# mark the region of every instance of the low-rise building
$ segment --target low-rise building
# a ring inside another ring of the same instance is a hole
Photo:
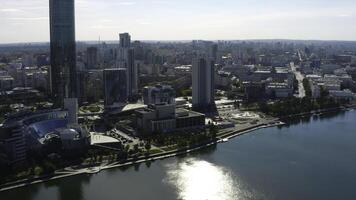
[[[171,86],[163,85],[157,85],[154,87],[145,87],[143,91],[143,95],[144,103],[146,105],[154,104],[153,105],[165,103],[168,104],[175,104],[175,91]]]
[[[0,129],[0,148],[5,150],[8,160],[7,165],[13,165],[23,163],[26,161],[29,152],[38,154],[39,155],[46,155],[52,153],[70,153],[64,155],[72,156],[83,152],[90,143],[90,138],[87,131],[77,125],[68,125],[68,112],[59,110],[50,110],[35,113],[31,112],[23,112],[9,116],[4,122],[3,126]]]
[[[18,87],[8,91],[6,91],[0,92],[0,101],[4,101],[9,100],[13,102],[14,103],[18,102],[22,102],[25,98],[28,101],[34,101],[42,98],[43,96],[44,95],[37,90],[32,88],[26,88]]]
[[[312,98],[317,99],[315,98],[320,98],[321,94],[321,88],[319,84],[314,81],[310,81],[310,87],[312,94]]]
[[[25,135],[23,131],[23,124],[20,122],[14,122],[12,123],[5,124],[0,127],[0,147],[5,155],[6,155],[6,159],[1,161],[5,164],[8,165],[20,165],[25,163],[27,158],[27,146],[26,139]]]
[[[13,89],[14,85],[14,78],[11,76],[6,75],[4,76],[0,76],[0,91],[4,91]]]
[[[294,92],[293,88],[288,85],[287,83],[271,82],[272,83],[268,83],[266,87],[266,94],[273,97],[278,98],[285,98],[293,96],[293,92]]]
[[[200,127],[205,127],[205,115],[200,113],[187,110],[183,109],[176,109],[175,105],[163,104],[161,105],[149,105],[148,108],[142,109],[136,111],[136,123],[137,133],[140,134],[166,133],[169,133],[176,130],[182,129],[186,129]]]
[[[326,64],[324,65],[323,65],[320,67],[322,72],[324,73],[322,74],[333,74],[335,70],[342,68],[342,66],[335,64]]]
[[[203,127],[205,124],[205,115],[197,112],[191,111],[184,109],[177,109],[176,112],[176,129],[182,129],[199,127]]]
[[[329,93],[330,96],[337,100],[342,100],[351,101],[355,99],[355,95],[352,91],[348,90],[330,90]]]
[[[264,82],[243,82],[243,86],[246,100],[249,101],[254,101],[262,98],[265,97],[266,91],[265,92],[266,87],[266,83]]]

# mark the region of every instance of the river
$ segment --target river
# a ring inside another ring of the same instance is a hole
[[[128,200],[132,199],[136,200],[172,200],[176,199],[193,200],[226,200],[265,199],[270,200],[305,199],[356,199],[356,111],[337,113],[289,121],[287,126],[262,129],[233,139],[228,142],[189,155],[162,160],[121,169],[113,169],[94,175],[83,175],[17,189],[0,193],[1,200],[99,200]]]

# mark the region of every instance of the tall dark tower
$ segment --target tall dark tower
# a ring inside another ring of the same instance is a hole
[[[78,85],[77,80],[76,57],[75,27],[75,9],[74,0],[49,0],[50,12],[50,32],[51,64],[51,91],[57,105],[62,105],[64,98],[78,98]]]

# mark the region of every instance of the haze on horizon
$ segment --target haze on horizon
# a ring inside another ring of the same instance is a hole
[[[301,0],[297,1],[275,0],[181,0],[177,1],[169,0],[76,0],[76,40],[98,40],[99,36],[104,40],[117,40],[119,32],[130,32],[134,40],[190,40],[194,39],[217,40],[266,39],[337,40],[356,40],[356,0],[348,0],[329,1],[321,0]],[[31,42],[44,42],[49,41],[49,10],[48,6],[49,0],[0,0],[0,43]]]

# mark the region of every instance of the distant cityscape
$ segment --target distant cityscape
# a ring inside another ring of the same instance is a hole
[[[137,41],[128,33],[118,33],[117,41],[76,42],[75,33],[75,15],[74,0],[55,1],[50,0],[50,43],[0,45],[0,175],[0,191],[19,187],[27,181],[41,181],[85,173],[97,173],[102,170],[120,166],[134,162],[143,162],[181,154],[208,146],[226,142],[232,137],[243,134],[247,131],[284,124],[281,119],[286,117],[326,112],[330,110],[354,107],[356,98],[356,42],[338,41],[251,40],[247,41]]]

